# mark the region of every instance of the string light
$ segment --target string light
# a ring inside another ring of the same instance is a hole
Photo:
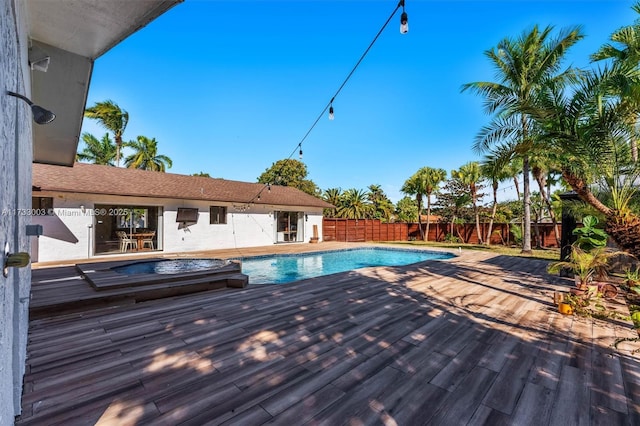
[[[400,8],[402,8],[401,19],[401,33],[408,33],[408,17],[405,11],[405,0],[399,0],[399,2],[361,56],[333,96],[329,102],[318,116],[296,147],[287,159],[291,159],[299,147],[299,157],[302,158],[302,144],[310,134],[324,114],[329,110],[329,120],[334,120],[334,115],[333,102],[339,94],[364,59],[382,33],[386,28],[393,17]],[[264,187],[249,201],[249,205],[259,198],[265,187]],[[270,193],[270,183],[266,183],[266,188]],[[280,169],[274,172],[275,177],[279,174]]]
[[[402,11],[400,21],[400,34],[404,34],[408,33],[409,29],[408,22],[408,16],[404,9],[405,5],[404,4],[404,0],[400,0],[400,4],[402,8]]]

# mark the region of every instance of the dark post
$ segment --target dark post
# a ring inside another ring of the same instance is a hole
[[[577,223],[575,218],[565,204],[568,201],[579,201],[580,199],[574,191],[564,193],[559,195],[563,203],[562,206],[562,221],[561,244],[560,260],[564,261],[569,258],[571,251],[571,246],[577,239],[577,237],[571,233],[576,227]]]

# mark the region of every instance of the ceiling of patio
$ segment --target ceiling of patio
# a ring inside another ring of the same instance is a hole
[[[51,58],[47,72],[32,70],[32,99],[34,103],[54,112],[57,116],[55,121],[45,126],[34,125],[34,162],[72,166],[75,159],[94,60],[183,0],[137,0],[133,1],[117,0],[108,1],[98,0],[67,0],[63,1],[41,0],[27,0],[28,32],[31,40],[30,54],[44,54]]]

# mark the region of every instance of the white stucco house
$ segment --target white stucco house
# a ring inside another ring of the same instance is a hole
[[[291,187],[271,185],[90,164],[77,163],[72,167],[38,164],[33,165],[32,223],[42,225],[43,235],[32,240],[32,259],[39,262],[92,258],[124,253],[131,254],[151,251],[171,253],[218,249],[250,247],[282,243],[308,243],[314,236],[321,241],[323,209],[334,207],[329,203]]]
[[[31,253],[31,217],[28,213],[32,207],[32,162],[70,166],[74,163],[93,65],[96,59],[131,34],[148,24],[182,0],[147,0],[125,1],[83,0],[0,0],[0,170],[2,178],[0,182],[0,243],[5,263],[8,253]],[[0,426],[13,424],[16,415],[20,414],[28,328],[28,315],[32,270],[27,266],[4,268],[0,278]],[[55,121],[48,124],[37,124],[33,121],[43,122],[38,105],[56,114]]]

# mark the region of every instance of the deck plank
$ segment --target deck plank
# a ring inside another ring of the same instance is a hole
[[[351,422],[365,424],[596,424],[610,420],[618,424],[640,424],[640,354],[632,353],[634,342],[625,342],[619,350],[611,347],[616,338],[635,336],[631,324],[561,316],[551,304],[551,294],[572,284],[546,274],[547,262],[478,252],[467,252],[446,262],[426,262],[400,267],[367,268],[283,285],[173,295],[155,300],[113,304],[31,318],[22,413],[16,425],[123,423],[128,424],[341,424]],[[62,300],[61,290],[77,291],[79,306],[85,291],[74,267],[35,269],[33,276],[33,300]],[[356,245],[281,245],[270,250],[292,251],[352,247]],[[231,250],[201,255],[215,257],[260,253],[257,248],[244,251]]]

